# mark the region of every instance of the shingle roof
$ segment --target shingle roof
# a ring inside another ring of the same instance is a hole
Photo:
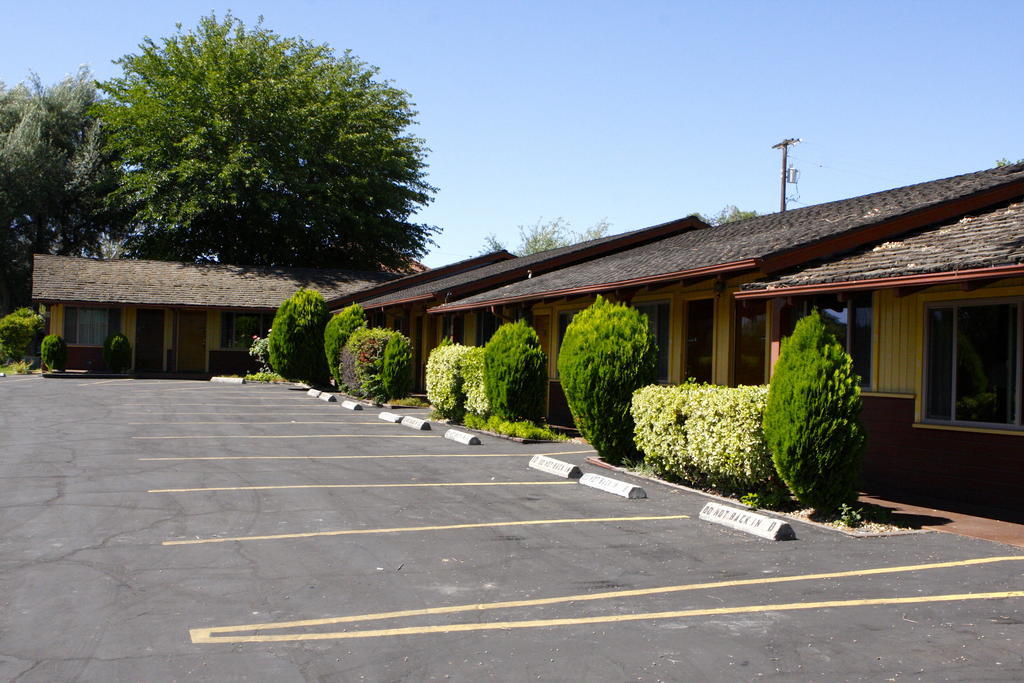
[[[476,304],[499,303],[503,300],[535,298],[547,294],[576,289],[624,285],[640,280],[731,264],[756,263],[762,259],[779,255],[944,203],[1024,180],[1024,163],[987,170],[754,218],[702,230],[684,232],[649,244],[483,292],[431,310],[471,307]]]
[[[565,261],[571,262],[609,252],[618,248],[625,248],[640,241],[657,239],[661,234],[670,234],[691,228],[706,226],[694,217],[669,222],[646,228],[604,237],[491,264],[466,272],[399,290],[377,297],[364,300],[356,299],[365,308],[380,306],[445,294],[461,287],[472,286],[475,282],[502,276],[519,277],[518,273],[530,268],[535,272],[551,268]]]
[[[158,305],[254,308],[274,308],[301,287],[316,289],[328,299],[397,278],[395,274],[330,269],[249,267],[218,264],[197,264],[144,260],[102,260],[37,254],[34,258],[33,287],[32,296],[35,301],[64,301]]]
[[[898,239],[886,241],[773,279],[744,285],[743,290],[778,289],[828,283],[861,281],[933,273],[1024,264],[1024,203],[1014,203],[1009,206],[936,227],[919,230]]]
[[[514,255],[504,250],[492,252],[475,256],[443,266],[412,273],[359,292],[357,297],[350,293],[328,300],[329,307],[336,308],[340,305],[355,300],[384,299],[391,292],[430,289],[428,283],[471,271],[498,262],[515,259]]]

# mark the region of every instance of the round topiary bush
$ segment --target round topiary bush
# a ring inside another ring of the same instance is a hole
[[[324,298],[314,290],[301,289],[283,302],[276,313],[269,338],[269,354],[271,367],[285,379],[323,386],[328,383],[329,374],[324,354],[324,331],[329,316]]]
[[[103,358],[109,370],[115,373],[122,373],[126,371],[131,367],[132,359],[132,351],[131,346],[126,336],[121,333],[114,333],[107,337],[104,343],[103,350]]]
[[[484,362],[484,383],[488,402],[492,413],[509,421],[527,420],[533,422],[540,421],[544,413],[546,381],[546,356],[541,348],[538,334],[523,320],[500,326],[485,347]]]
[[[429,355],[426,370],[426,385],[427,397],[439,417],[460,422],[464,418],[466,397],[463,391],[462,365],[464,359],[472,347],[442,341],[442,344],[432,350]]]
[[[341,376],[348,390],[358,396],[367,398],[380,402],[388,399],[383,382],[382,367],[386,348],[391,339],[396,336],[406,339],[399,331],[382,328],[364,328],[358,329],[351,334],[341,354]]]
[[[484,376],[485,366],[485,347],[470,347],[462,360],[461,371],[463,380],[462,392],[465,399],[465,411],[482,418],[489,417],[491,413],[487,396]]]
[[[329,369],[337,387],[342,388],[342,381],[340,367],[340,355],[351,334],[356,330],[366,326],[366,314],[360,305],[354,303],[329,319],[324,331],[324,352]]]
[[[638,454],[634,441],[634,423],[630,410],[633,393],[639,388],[652,383],[656,379],[657,348],[646,317],[634,308],[621,304],[612,304],[599,295],[594,304],[574,316],[566,331],[559,355],[558,366],[562,387],[577,428],[605,460],[614,464],[635,460]]]
[[[818,312],[814,312],[797,323],[792,336],[785,340],[771,380],[763,424],[765,439],[779,475],[800,502],[820,512],[831,512],[855,499],[865,438],[859,418],[862,405],[858,377],[854,372],[851,358],[824,325]]]
[[[391,336],[384,349],[380,372],[382,389],[386,401],[406,397],[411,387],[412,381],[412,352],[410,339],[399,333]]]
[[[41,355],[42,361],[47,368],[61,372],[66,369],[68,355],[66,342],[60,335],[50,334],[43,339],[41,346]]]

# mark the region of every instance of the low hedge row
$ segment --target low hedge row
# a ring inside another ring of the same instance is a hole
[[[766,386],[744,386],[733,388],[710,385],[687,384],[678,386],[648,386],[640,389],[633,395],[631,411],[635,424],[636,445],[644,455],[644,462],[655,470],[659,475],[727,493],[775,493],[785,489],[777,474],[763,434],[762,424],[768,393]]]

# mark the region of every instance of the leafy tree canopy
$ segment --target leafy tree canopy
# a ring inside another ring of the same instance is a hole
[[[760,215],[756,210],[742,210],[734,205],[725,205],[718,213],[713,216],[708,216],[698,213],[693,214],[698,218],[712,226],[720,225],[756,217]]]
[[[110,153],[103,150],[103,130],[90,110],[97,100],[96,84],[86,68],[52,86],[44,86],[37,77],[9,89],[0,84],[0,255],[0,313],[30,302],[31,263],[32,253],[90,256],[98,255],[104,241],[118,241],[123,234],[126,216],[116,208],[108,208],[103,199],[116,187],[118,170]]]
[[[582,231],[573,230],[570,222],[561,217],[545,222],[540,219],[532,226],[518,226],[520,240],[518,246],[510,251],[518,256],[523,256],[603,237],[607,234],[610,226],[606,220],[602,219],[592,226]],[[487,236],[481,254],[507,249],[506,245],[492,233]]]
[[[405,269],[410,261],[423,255],[436,228],[409,222],[412,213],[430,201],[434,188],[425,182],[425,143],[407,132],[415,116],[407,93],[378,78],[378,70],[346,52],[338,56],[327,46],[277,35],[259,23],[251,29],[229,14],[219,21],[214,14],[201,19],[195,30],[182,30],[158,42],[146,37],[137,52],[118,59],[124,75],[99,84],[108,97],[98,109],[110,133],[110,149],[124,156],[125,174],[112,200],[129,204],[134,212],[134,232],[127,245],[128,255],[173,260],[214,261],[260,265]]]

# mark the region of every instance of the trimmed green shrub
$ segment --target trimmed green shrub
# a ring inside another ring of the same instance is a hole
[[[442,418],[461,422],[465,412],[465,394],[463,390],[463,361],[472,348],[459,344],[448,343],[434,348],[429,355],[426,370],[426,384],[427,396],[437,415]]]
[[[395,334],[390,338],[385,347],[381,363],[381,382],[384,396],[388,400],[403,398],[408,395],[412,382],[412,350],[410,340],[401,334]]]
[[[401,333],[395,330],[380,328],[363,328],[356,330],[351,334],[341,355],[341,378],[347,390],[357,396],[380,402],[388,398],[383,382],[382,369],[384,353],[389,342],[395,335],[407,341]]]
[[[500,325],[485,347],[484,362],[484,381],[487,399],[492,413],[509,421],[526,420],[532,422],[540,422],[544,411],[546,383],[546,356],[541,348],[538,334],[524,321]]]
[[[645,316],[635,309],[622,304],[612,304],[599,295],[594,304],[574,316],[565,333],[558,360],[558,366],[562,387],[577,428],[605,460],[613,464],[635,460],[638,456],[634,440],[634,425],[630,410],[633,394],[637,389],[653,382],[656,377],[657,347]]]
[[[510,422],[493,415],[488,418],[482,417],[468,412],[465,416],[465,425],[470,428],[524,439],[546,441],[568,441],[567,437],[545,427],[539,426],[527,421]]]
[[[465,400],[465,411],[479,417],[488,417],[490,413],[490,406],[487,396],[484,376],[485,362],[485,347],[469,347],[463,358],[461,367],[462,381],[462,390]]]
[[[115,333],[108,336],[104,343],[103,350],[103,358],[109,370],[115,373],[122,373],[126,371],[131,367],[132,361],[132,351],[130,343],[126,336],[121,333]]]
[[[18,360],[24,355],[35,336],[43,330],[45,322],[43,317],[27,307],[23,307],[16,310],[0,319],[0,363],[7,359]]]
[[[325,361],[323,344],[324,330],[328,320],[328,313],[325,301],[318,291],[301,289],[280,305],[274,319],[269,337],[269,358],[272,369],[289,380],[323,386],[328,383],[329,372]]]
[[[763,424],[765,437],[779,475],[801,503],[821,512],[834,512],[841,504],[855,501],[865,438],[859,418],[862,405],[858,378],[853,369],[851,357],[825,328],[818,311],[799,320],[791,337],[783,341],[781,354],[772,377]]]
[[[342,385],[340,366],[340,352],[347,342],[351,334],[356,330],[366,326],[366,314],[360,305],[354,303],[329,319],[324,331],[324,350],[326,361],[336,384],[340,389]]]
[[[633,396],[631,413],[635,426],[635,443],[644,456],[644,462],[660,476],[731,494],[757,492],[766,495],[785,491],[776,473],[761,427],[769,388],[763,386],[743,386],[734,388],[697,384],[685,384],[671,387],[656,385],[640,388]]]
[[[42,361],[48,369],[62,372],[66,369],[68,352],[66,342],[60,335],[50,334],[43,339],[41,346],[41,355]]]

